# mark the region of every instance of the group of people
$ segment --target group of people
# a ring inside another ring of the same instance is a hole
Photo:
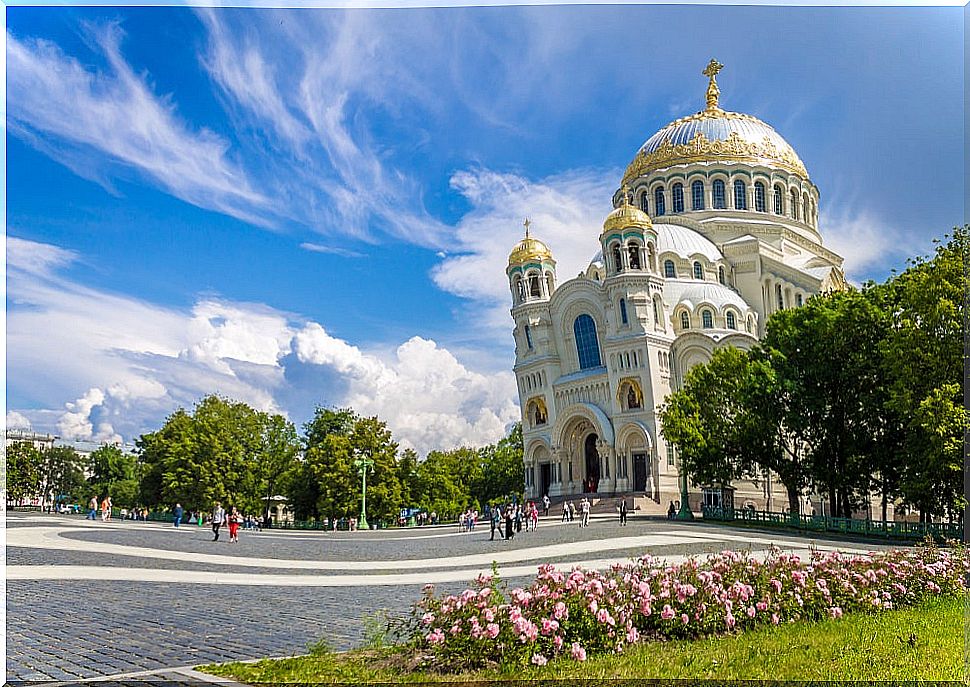
[[[534,502],[530,501],[524,504],[508,503],[501,506],[490,507],[486,509],[486,517],[490,524],[490,540],[494,540],[497,531],[501,539],[512,541],[516,533],[520,533],[524,524],[527,532],[536,530],[538,526],[539,511],[537,506]]]
[[[107,522],[111,521],[112,503],[110,496],[105,496],[101,501],[100,506],[101,518],[103,522]],[[92,496],[88,505],[88,512],[86,519],[96,521],[99,508],[99,504],[97,496]]]
[[[243,521],[243,517],[235,506],[231,507],[228,511],[224,509],[219,501],[215,501],[211,515],[211,525],[214,536],[213,541],[218,541],[220,534],[220,530],[223,525],[228,527],[230,542],[238,542],[238,534],[239,526]],[[181,507],[177,505],[177,509]]]
[[[564,502],[561,522],[572,522],[578,516],[580,520],[580,527],[588,527],[591,508],[591,503],[588,498],[584,496],[578,506],[572,501]]]

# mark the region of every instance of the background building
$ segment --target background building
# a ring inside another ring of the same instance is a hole
[[[630,162],[599,237],[599,249],[581,275],[559,284],[552,250],[526,228],[526,235],[511,251],[507,272],[512,293],[517,381],[522,412],[526,485],[528,496],[635,493],[642,510],[665,510],[669,502],[680,500],[676,453],[661,434],[656,410],[692,366],[709,360],[716,347],[750,348],[764,332],[766,318],[779,309],[797,307],[817,292],[845,288],[841,257],[824,247],[818,225],[819,191],[796,152],[772,127],[751,115],[721,110],[716,75],[722,66],[712,59],[704,73],[709,79],[704,110],[672,122],[650,137]],[[779,509],[788,503],[780,484],[771,480],[735,484],[734,506]],[[691,507],[721,502],[719,486],[691,485]]]

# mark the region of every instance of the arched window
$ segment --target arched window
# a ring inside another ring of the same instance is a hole
[[[765,187],[763,183],[759,181],[754,184],[754,188],[755,210],[758,212],[766,212],[766,204]]]
[[[724,285],[725,283],[725,276],[724,267],[719,265],[718,270],[718,280],[720,284]]]
[[[803,194],[802,209],[802,217],[804,222],[808,223],[810,218],[809,209],[809,198],[807,193]]]
[[[595,323],[591,316],[587,314],[582,314],[574,321],[574,332],[579,360],[580,369],[586,369],[601,366],[601,361]]]
[[[630,269],[642,269],[640,247],[637,243],[631,243],[628,247]]]
[[[691,185],[692,207],[693,210],[701,210],[705,209],[704,192],[704,188],[703,184],[700,180],[696,180]]]
[[[797,220],[798,218],[798,197],[796,189],[792,189],[790,193],[790,218]]]
[[[645,190],[640,196],[640,209],[645,213],[649,214],[648,209],[648,194]]]
[[[662,187],[657,187],[654,192],[655,216],[661,216],[665,214],[665,202],[664,191]]]
[[[743,210],[747,210],[746,187],[744,180],[736,179],[734,182],[734,205],[735,209]]]
[[[537,274],[533,273],[528,276],[529,284],[529,290],[530,296],[535,297],[541,297],[541,288],[539,278]]]
[[[718,179],[713,182],[712,187],[713,196],[712,200],[714,209],[726,209],[725,185],[723,180]]]
[[[779,283],[776,287],[776,296],[778,308],[780,310],[784,309],[784,303],[782,286]]]
[[[676,271],[674,263],[672,260],[669,259],[664,261],[664,272],[666,278],[676,278]]]
[[[659,326],[661,323],[661,318],[662,306],[659,297],[655,297],[653,304],[654,324]]]
[[[690,322],[689,315],[687,311],[682,311],[680,316],[681,322],[681,329],[690,329]]]
[[[796,294],[796,306],[800,308],[803,304],[803,298],[802,294],[798,293],[800,294]]]
[[[726,320],[727,328],[733,330],[737,330],[735,314],[729,310],[726,315]]]
[[[619,306],[622,324],[628,324],[628,319],[625,299],[621,298],[619,302]]]
[[[702,311],[702,324],[703,328],[713,328],[713,316],[711,311],[706,309]]]
[[[525,325],[524,329],[527,345],[530,350],[533,349],[533,342],[531,334],[531,329],[529,325]]]
[[[778,215],[783,215],[783,193],[781,185],[774,185],[774,213]]]
[[[523,283],[521,276],[516,276],[514,283],[514,291],[516,298],[517,302],[523,302],[525,295]]]
[[[621,249],[619,244],[614,244],[612,252],[613,254],[614,268],[616,272],[621,272],[623,269]]]
[[[746,331],[749,333],[753,333],[754,324],[753,317],[749,315],[746,322]]]
[[[672,191],[673,213],[680,213],[684,211],[684,199],[683,184],[678,183],[673,186]]]
[[[703,267],[699,261],[695,261],[693,264],[693,277],[696,279],[703,280],[704,278]]]

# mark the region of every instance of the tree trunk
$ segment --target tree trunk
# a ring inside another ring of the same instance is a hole
[[[793,516],[800,516],[800,495],[798,490],[786,486],[786,488],[788,495],[790,514]]]
[[[838,517],[838,502],[835,485],[831,481],[828,486],[830,509],[829,515],[832,517]]]
[[[884,480],[883,485],[881,503],[881,518],[883,522],[887,521],[888,513],[888,499],[885,481]]]

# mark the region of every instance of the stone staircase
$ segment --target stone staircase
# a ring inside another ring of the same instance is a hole
[[[649,496],[625,494],[630,516],[666,516],[668,504],[660,504]],[[618,509],[620,501],[625,496],[604,494],[589,494],[592,515],[618,515]],[[573,501],[577,508],[583,497],[582,493],[577,495],[550,497],[551,504],[549,511],[550,516],[559,516],[562,512],[562,505],[564,501]]]

